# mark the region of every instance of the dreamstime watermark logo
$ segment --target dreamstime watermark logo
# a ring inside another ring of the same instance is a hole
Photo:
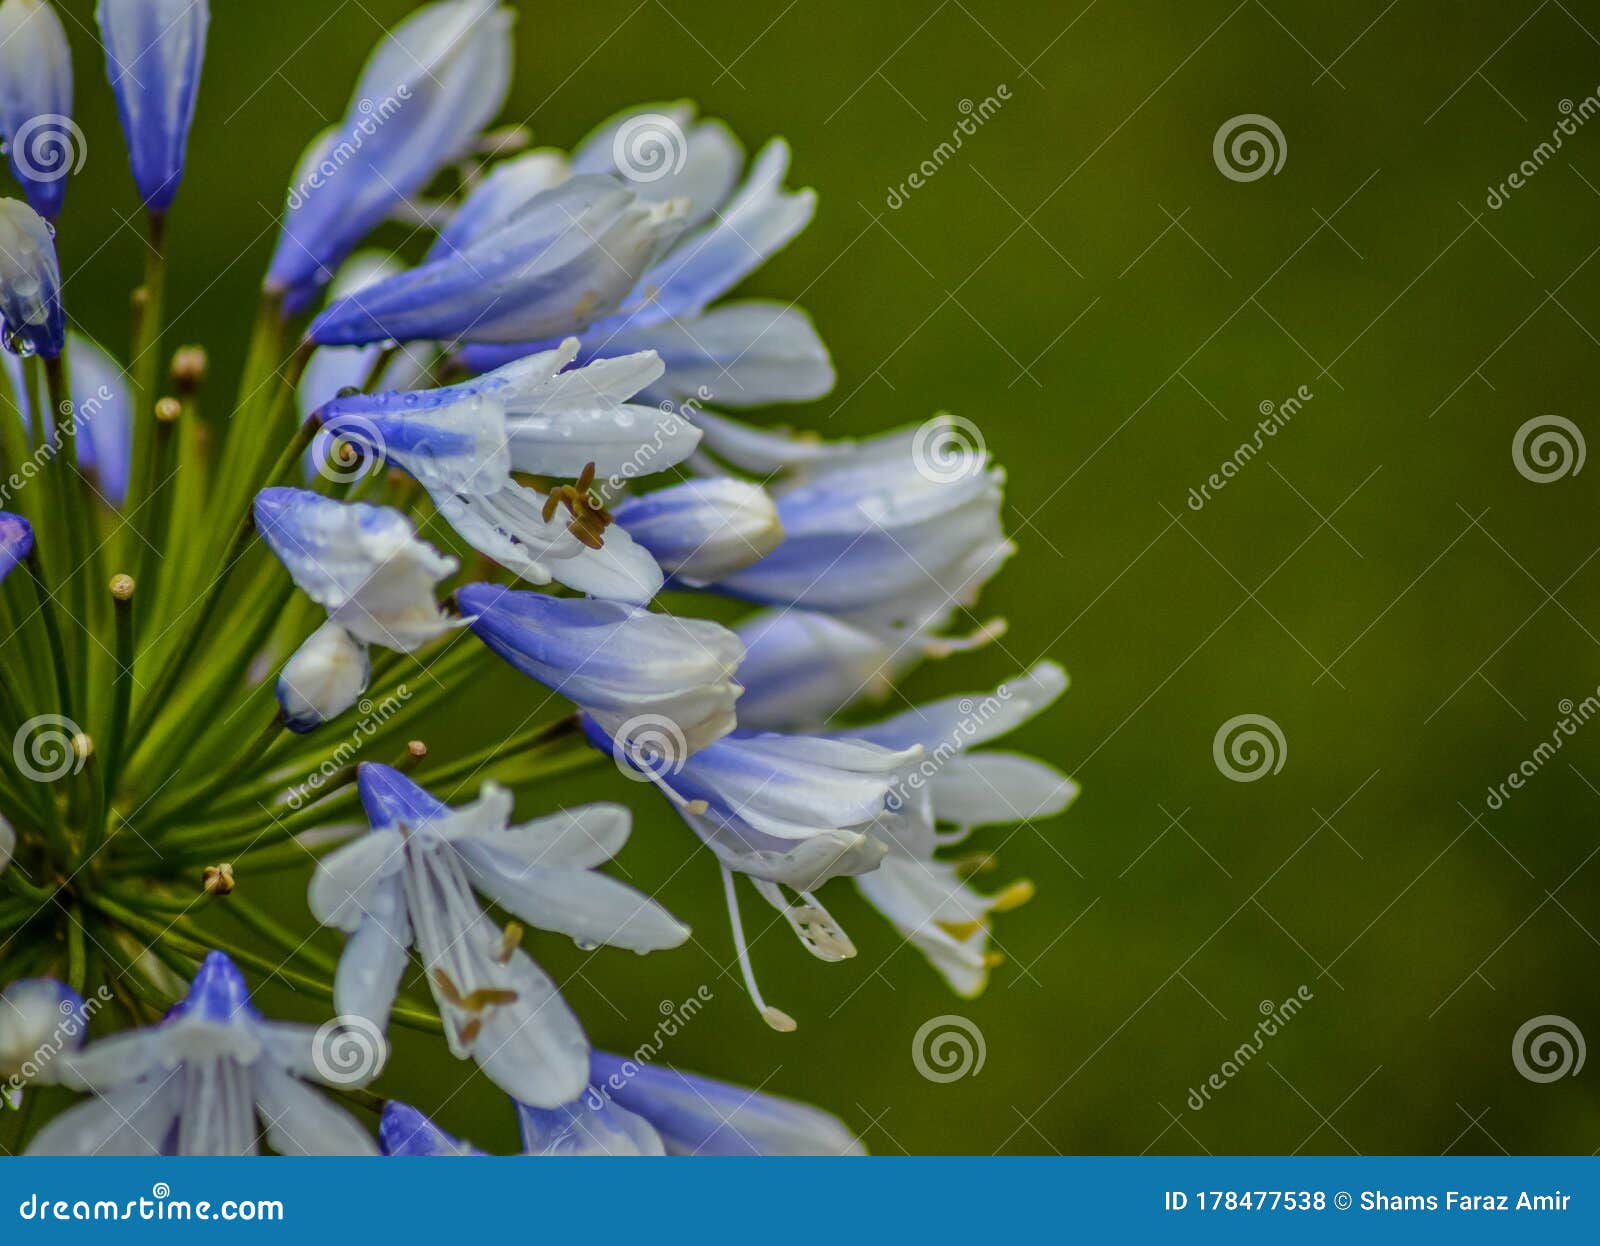
[[[289,790],[286,800],[288,808],[297,811],[318,798],[323,788],[336,777],[344,774],[353,760],[381,725],[388,721],[410,698],[413,692],[403,682],[378,702],[364,696],[357,704],[356,709],[363,716],[346,739],[302,782]]]
[[[54,182],[81,171],[87,159],[87,140],[82,130],[71,117],[59,114],[41,114],[31,118],[19,126],[4,147],[5,154],[10,157],[21,177],[36,183]]]
[[[1512,460],[1518,472],[1525,478],[1536,483],[1548,483],[1580,473],[1586,458],[1586,441],[1580,428],[1571,420],[1559,415],[1549,414],[1531,418],[1518,428],[1512,443]]]
[[[381,431],[371,419],[357,413],[337,413],[325,420],[314,436],[311,451],[318,472],[324,479],[337,484],[349,484],[380,470],[386,459],[386,441]]]
[[[1199,1112],[1210,1102],[1214,1093],[1222,1091],[1265,1046],[1268,1039],[1274,1037],[1302,1010],[1303,1006],[1314,998],[1314,993],[1302,983],[1293,995],[1281,1002],[1265,999],[1258,1004],[1258,1011],[1263,1019],[1256,1025],[1249,1039],[1239,1045],[1199,1087],[1190,1089],[1186,1103],[1192,1111]]]
[[[1519,1027],[1512,1040],[1512,1061],[1519,1074],[1530,1082],[1549,1083],[1581,1073],[1586,1057],[1586,1046],[1583,1035],[1576,1024],[1569,1019],[1555,1014],[1546,1014],[1532,1018]]]
[[[1236,782],[1252,782],[1281,771],[1286,761],[1287,747],[1285,736],[1276,722],[1267,716],[1258,714],[1241,714],[1223,723],[1214,736],[1213,757],[1218,770],[1227,778]]]
[[[1557,108],[1563,116],[1552,130],[1549,139],[1540,142],[1524,160],[1503,180],[1496,186],[1490,186],[1485,201],[1488,209],[1498,211],[1515,191],[1526,185],[1563,146],[1565,138],[1574,136],[1582,125],[1600,112],[1600,87],[1575,105],[1571,99],[1562,99]]]
[[[935,777],[951,759],[961,754],[969,742],[977,738],[980,729],[993,719],[1014,696],[1015,692],[1008,683],[1001,683],[994,692],[979,699],[964,697],[957,702],[959,717],[949,733],[931,749],[924,749],[923,755],[914,768],[897,780],[885,797],[885,809],[895,814],[911,802],[912,795]]]
[[[1008,83],[1000,83],[992,93],[976,103],[971,98],[962,98],[956,107],[961,116],[952,128],[949,138],[940,142],[901,183],[888,189],[885,204],[892,210],[898,210],[909,198],[911,193],[925,186],[962,147],[965,139],[972,136],[1012,98]]]
[[[69,434],[75,436],[96,417],[105,406],[116,398],[109,386],[101,385],[93,395],[79,402],[66,402],[59,405],[56,419],[48,437],[41,437],[33,452],[16,465],[13,471],[0,482],[0,506],[9,504],[13,497],[34,480],[63,449]]]
[[[75,722],[63,715],[43,714],[29,719],[20,726],[13,740],[13,759],[20,773],[36,782],[53,783],[69,774],[81,773],[93,749],[90,741]]]
[[[1540,742],[1499,785],[1489,787],[1485,805],[1496,812],[1509,802],[1513,793],[1522,789],[1564,746],[1566,740],[1574,736],[1578,729],[1600,713],[1600,686],[1576,704],[1571,698],[1563,698],[1558,704],[1559,717],[1547,740]]]
[[[1257,410],[1263,418],[1259,420],[1251,439],[1241,443],[1230,457],[1224,460],[1202,485],[1189,491],[1187,503],[1192,511],[1198,512],[1263,451],[1266,441],[1275,437],[1316,395],[1307,385],[1300,385],[1291,396],[1276,403],[1269,399],[1259,403]]]
[[[913,1038],[911,1048],[913,1064],[920,1075],[929,1081],[942,1084],[980,1075],[986,1060],[986,1043],[980,1028],[969,1019],[954,1013],[933,1017],[918,1028]]]
[[[686,737],[678,723],[670,717],[656,714],[642,714],[628,719],[612,737],[613,757],[620,771],[627,777],[638,782],[650,782],[681,771],[690,754]]]
[[[55,1005],[61,1019],[44,1035],[27,1024],[22,1028],[21,1050],[13,1049],[15,1017],[0,1018],[0,1064],[9,1074],[0,1087],[0,1109],[20,1102],[18,1097],[26,1085],[39,1079],[48,1067],[62,1052],[79,1046],[91,1020],[103,1008],[113,1002],[109,986],[101,984],[95,993],[82,1000],[63,998]]]
[[[911,452],[915,469],[924,479],[935,484],[950,484],[972,477],[984,471],[988,461],[986,443],[977,425],[963,417],[944,415],[928,420],[919,426],[913,436]]]
[[[620,1065],[601,1082],[591,1083],[585,1100],[592,1110],[600,1111],[615,1092],[622,1091],[635,1076],[660,1056],[670,1038],[674,1038],[715,996],[709,985],[703,984],[692,995],[681,1001],[662,999],[657,1007],[662,1017],[650,1036],[622,1061]]]
[[[647,113],[631,118],[617,129],[612,142],[613,163],[621,174],[633,181],[649,183],[680,173],[685,166],[688,155],[688,143],[682,127],[674,118],[661,114]]]
[[[387,1058],[388,1048],[383,1032],[373,1021],[360,1015],[346,1014],[334,1018],[321,1025],[314,1034],[312,1046],[312,1061],[317,1074],[331,1086],[363,1086],[380,1072]]]
[[[1265,115],[1249,113],[1234,116],[1223,123],[1213,138],[1213,158],[1217,168],[1225,177],[1237,182],[1253,182],[1270,174],[1275,176],[1285,164],[1287,152],[1286,138],[1277,123]]]
[[[397,115],[412,96],[410,84],[401,83],[393,95],[376,104],[369,98],[360,99],[357,108],[362,117],[336,142],[331,137],[324,149],[316,153],[300,182],[290,190],[287,202],[290,211],[299,211],[314,192],[324,186],[338,171],[357,157],[366,144],[384,124]]]

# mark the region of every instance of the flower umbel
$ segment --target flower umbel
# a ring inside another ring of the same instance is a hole
[[[964,462],[928,461],[927,439],[974,426],[950,417],[854,442],[759,426],[728,414],[826,394],[834,366],[810,318],[787,300],[741,297],[738,286],[810,223],[816,194],[788,188],[790,148],[774,137],[749,158],[730,127],[680,102],[628,108],[563,151],[492,126],[511,89],[513,7],[490,0],[439,0],[417,7],[377,42],[336,125],[311,140],[292,180],[233,396],[219,395],[207,343],[174,341],[164,299],[169,264],[184,258],[178,186],[213,172],[189,166],[189,138],[221,131],[200,87],[207,35],[236,12],[201,0],[98,0],[98,24],[136,193],[147,216],[129,350],[107,347],[95,307],[66,307],[73,256],[125,244],[124,230],[57,255],[55,224],[77,164],[35,163],[22,133],[37,116],[72,138],[71,28],[46,0],[0,0],[0,126],[21,197],[0,201],[0,898],[0,1151],[75,1155],[478,1154],[455,1120],[382,1100],[397,1026],[429,1037],[393,1048],[410,1072],[489,1080],[509,1099],[529,1154],[859,1154],[858,1138],[827,1111],[595,1048],[569,1001],[638,954],[681,949],[691,933],[656,897],[666,885],[720,889],[730,922],[698,945],[730,966],[773,1031],[798,1024],[760,994],[738,895],[753,890],[817,962],[848,967],[857,947],[827,905],[847,877],[888,921],[870,937],[911,941],[962,996],[975,995],[999,960],[993,918],[1033,894],[1024,879],[987,894],[968,885],[988,859],[949,852],[985,825],[1030,825],[1063,810],[1077,789],[1046,762],[985,746],[1050,706],[1067,682],[1049,660],[994,690],[861,722],[916,664],[994,642],[1004,629],[969,612],[1014,548],[1001,523],[1004,477],[981,446]],[[607,794],[656,808],[649,853],[624,852],[635,816]],[[778,1044],[739,1010],[719,1018],[731,1043]],[[397,254],[361,248],[390,219],[417,236]],[[596,801],[569,804],[557,782],[588,768]],[[616,1004],[615,1035],[638,1028]]]

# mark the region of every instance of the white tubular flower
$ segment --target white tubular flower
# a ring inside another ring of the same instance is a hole
[[[50,1084],[58,1079],[58,1058],[82,1047],[85,1040],[87,1020],[84,1000],[70,987],[48,978],[14,980],[0,994],[0,1076],[32,1084]]]
[[[286,728],[297,733],[307,732],[339,715],[357,703],[370,681],[371,667],[367,649],[340,624],[331,620],[319,627],[295,652],[280,672],[276,687],[276,694]]]

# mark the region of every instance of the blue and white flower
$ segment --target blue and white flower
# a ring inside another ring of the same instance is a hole
[[[685,205],[681,200],[650,201],[604,177],[579,177],[538,195],[502,225],[464,240],[459,248],[333,304],[312,325],[308,336],[320,344],[342,345],[423,339],[499,342],[544,341],[583,331],[615,310],[682,227]]]
[[[0,1077],[36,1085],[50,1084],[58,1079],[58,1057],[80,1049],[85,1043],[87,1020],[83,998],[70,987],[53,979],[32,978],[13,981],[0,992]],[[9,851],[10,825],[0,824],[0,873],[4,870]]]
[[[674,761],[708,745],[735,728],[735,701],[742,690],[734,675],[744,650],[733,633],[714,622],[655,613],[618,602],[554,597],[547,594],[515,591],[491,584],[471,584],[457,591],[457,601],[476,636],[505,661],[560,695],[572,700],[626,751],[642,723],[666,732],[673,742],[666,746]]]
[[[48,359],[60,357],[65,345],[66,323],[61,297],[61,277],[52,229],[36,211],[20,200],[0,197],[0,342],[8,352],[25,357],[35,355]]]
[[[323,405],[322,420],[328,431],[373,450],[420,481],[443,516],[468,543],[532,584],[556,581],[588,594],[642,603],[650,600],[663,583],[659,566],[625,531],[604,527],[610,515],[591,499],[587,486],[546,495],[513,479],[512,471],[547,476],[631,476],[664,470],[692,454],[700,434],[676,415],[629,403],[628,398],[660,375],[660,361],[645,353],[563,371],[578,352],[575,338],[556,349],[527,357],[467,383],[424,391],[350,395]]]
[[[0,581],[4,580],[11,572],[33,552],[35,545],[34,531],[29,521],[21,515],[0,511]]]
[[[256,528],[300,588],[359,641],[409,653],[461,625],[441,609],[434,595],[436,584],[456,573],[458,562],[417,537],[409,518],[393,508],[337,501],[309,491],[275,486],[257,494],[253,510]]]
[[[409,15],[379,44],[363,69],[344,120],[312,142],[296,171],[280,238],[266,280],[267,289],[283,297],[289,311],[304,310],[363,238],[409,197],[421,191],[440,170],[471,149],[480,132],[501,109],[510,86],[513,11],[491,0],[437,0]]]
[[[462,625],[443,611],[435,598],[435,585],[457,572],[457,562],[416,537],[410,520],[397,510],[360,503],[344,503],[304,490],[277,486],[258,493],[253,510],[257,530],[289,572],[297,586],[328,612],[329,621],[302,644],[280,673],[276,691],[286,727],[298,732],[308,731],[356,704],[371,675],[365,645],[376,644],[400,652],[411,652]]]
[[[49,220],[59,216],[64,201],[67,177],[82,163],[82,136],[72,121],[73,83],[70,47],[61,20],[48,0],[5,0],[0,5],[0,133],[4,138],[9,166],[34,209]]]
[[[581,1028],[552,981],[520,947],[522,927],[514,923],[503,931],[485,914],[473,892],[480,893],[529,926],[569,935],[581,946],[610,945],[643,952],[679,945],[690,932],[653,901],[593,869],[619,851],[629,832],[629,813],[617,805],[590,805],[511,827],[512,796],[490,782],[472,805],[451,809],[391,768],[368,763],[359,768],[359,786],[372,831],[320,861],[308,895],[315,918],[350,934],[334,984],[337,1011],[386,1025],[411,947],[417,949],[445,1024],[450,1050],[459,1059],[475,1059],[486,1075],[515,1099],[552,1107],[576,1098],[587,1081],[588,1045]]]
[[[776,550],[758,562],[715,583],[713,590],[764,604],[790,604],[834,614],[877,627],[924,630],[948,617],[951,606],[967,606],[1015,549],[1000,526],[1003,474],[984,465],[953,479],[925,470],[914,453],[912,438],[897,434],[858,446],[850,455],[826,460],[794,482],[777,486],[773,491],[786,538]]]
[[[163,214],[175,199],[183,175],[189,131],[195,114],[209,20],[209,0],[99,0],[96,15],[135,184],[148,210]]]
[[[628,109],[599,126],[574,152],[569,169],[574,176],[613,174],[638,195],[660,201],[681,199],[688,203],[684,236],[646,272],[620,306],[585,335],[586,360],[655,348],[668,370],[649,396],[653,400],[713,399],[723,406],[745,407],[818,398],[833,388],[834,372],[828,353],[804,311],[777,303],[751,299],[710,307],[805,228],[815,211],[815,192],[784,190],[790,151],[782,140],[772,140],[756,158],[742,186],[737,183],[746,158],[738,140],[720,120],[695,121],[693,104],[683,101]],[[470,196],[457,219],[468,218],[479,224],[497,212],[502,219],[516,208],[508,186],[483,187]],[[537,346],[531,335],[528,345],[467,347],[461,355],[468,367],[490,368]],[[541,171],[548,177],[560,176],[560,167],[548,164]]]
[[[356,1155],[376,1153],[371,1139],[356,1121],[306,1083],[328,1080],[317,1067],[326,1062],[315,1027],[266,1020],[251,1004],[245,981],[227,955],[212,951],[201,966],[187,995],[158,1026],[119,1033],[56,1059],[57,1081],[73,1089],[93,1092],[96,1098],[71,1108],[45,1125],[27,1148],[32,1155],[255,1155],[262,1135],[274,1151],[287,1155]]]

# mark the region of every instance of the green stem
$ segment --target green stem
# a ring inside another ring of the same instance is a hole
[[[254,534],[254,522],[251,507],[247,502],[233,532],[221,567],[207,595],[194,613],[183,638],[168,655],[165,665],[150,693],[142,700],[134,731],[136,738],[144,736],[161,710],[181,674],[193,659],[195,650],[205,638],[208,627],[224,597],[232,570],[248,550]],[[321,420],[314,415],[305,421],[286,447],[263,484],[270,485],[290,469],[314,437]]]
[[[152,441],[151,415],[161,354],[166,290],[165,217],[153,211],[148,216],[148,244],[143,282],[139,290],[130,364],[133,383],[130,480],[132,487],[126,513],[134,518],[122,547],[122,558],[127,559],[138,536],[134,525],[147,522],[138,519],[152,498],[158,478],[155,474],[157,457]],[[142,579],[148,574],[148,565],[143,560],[136,564]]]
[[[100,816],[92,820],[89,830],[91,852],[102,841],[108,830],[104,813],[115,796],[122,769],[132,694],[135,624],[133,609],[134,580],[120,575],[112,580],[111,589],[114,603],[116,672],[114,678],[113,701],[103,757]]]

